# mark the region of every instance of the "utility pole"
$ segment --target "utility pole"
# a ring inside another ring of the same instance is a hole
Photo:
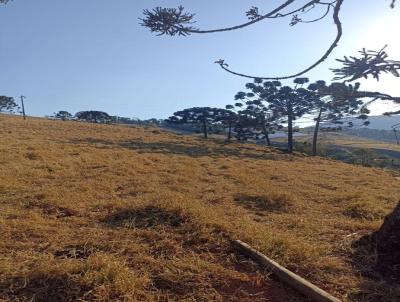
[[[398,124],[396,124],[392,126],[392,128],[394,132],[396,139],[398,145],[400,145],[400,142],[399,137],[397,133],[398,132],[398,128],[400,128],[400,123]]]
[[[24,120],[26,120],[25,108],[24,105],[24,100],[26,97],[24,96],[19,97],[21,98],[21,102],[23,117]]]
[[[397,130],[394,128],[393,130],[395,134],[397,143],[397,145],[400,145],[400,143],[399,138],[397,134]]]

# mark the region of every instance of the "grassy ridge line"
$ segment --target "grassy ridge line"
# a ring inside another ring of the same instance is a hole
[[[396,293],[389,285],[374,282],[361,275],[351,244],[356,237],[375,230],[398,199],[400,182],[383,170],[359,167],[321,159],[286,155],[259,146],[224,143],[218,140],[205,141],[197,138],[176,135],[152,128],[141,128],[29,119],[26,123],[16,117],[1,117],[0,127],[3,143],[0,147],[0,236],[5,239],[0,243],[1,260],[0,291],[6,300],[27,299],[40,289],[43,294],[75,299],[128,301],[132,299],[149,301],[193,299],[202,300],[250,300],[281,299],[285,292],[277,290],[250,264],[232,254],[228,239],[241,239],[331,293],[344,299],[363,299],[373,287],[373,298]]]

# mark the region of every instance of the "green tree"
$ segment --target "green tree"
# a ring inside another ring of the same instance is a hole
[[[201,127],[204,138],[208,138],[209,131],[210,127],[216,123],[220,122],[221,115],[225,110],[223,109],[207,107],[194,107],[175,112],[170,118],[166,120],[167,123],[199,125]]]
[[[274,131],[277,127],[277,125],[274,121],[274,117],[272,113],[262,101],[261,95],[263,91],[262,87],[257,87],[256,83],[263,83],[256,79],[255,78],[254,83],[247,83],[246,88],[251,92],[238,92],[235,96],[235,101],[238,101],[233,105],[240,110],[238,110],[238,122],[235,131],[239,140],[246,140],[250,138],[257,139],[261,138],[265,140],[267,145],[271,146],[270,133]],[[260,131],[262,136],[260,138]]]
[[[75,116],[77,119],[82,120],[89,122],[96,123],[108,123],[112,120],[111,119],[110,115],[105,112],[99,111],[83,111],[75,113]]]
[[[56,113],[54,113],[54,118],[63,120],[64,121],[71,119],[73,116],[72,114],[67,111],[65,111],[61,110]]]
[[[245,109],[238,112],[238,121],[235,125],[234,129],[235,137],[238,141],[246,141],[249,139],[259,139],[257,129],[258,123],[255,118],[253,113],[249,110]],[[268,146],[268,141],[265,137],[267,144]]]
[[[14,98],[5,96],[0,96],[0,112],[13,112],[15,109],[19,108]]]
[[[230,141],[232,137],[232,131],[238,121],[238,114],[235,112],[231,110],[231,106],[228,105],[226,109],[219,109],[219,111],[215,119],[216,122],[220,122],[224,128],[227,128],[227,140]]]
[[[332,83],[328,87],[324,81],[318,81],[309,85],[308,89],[316,92],[316,97],[314,100],[315,107],[311,113],[315,116],[314,120],[315,122],[312,147],[312,154],[317,156],[317,142],[321,123],[336,124],[342,125],[345,123],[344,119],[351,117],[355,117],[362,120],[362,125],[366,126],[370,123],[367,121],[369,112],[368,108],[364,106],[364,102],[355,96],[360,86],[358,82],[354,85],[342,83]],[[347,124],[348,127],[353,127],[355,122],[349,121]],[[344,93],[337,94],[338,91],[342,91]]]
[[[278,81],[264,81],[260,79],[255,79],[254,83],[250,83],[246,84],[246,88],[251,92],[245,95],[249,100],[249,104],[259,104],[263,112],[271,112],[269,123],[273,122],[273,125],[287,125],[288,139],[288,152],[293,153],[293,138],[294,122],[299,118],[310,112],[315,108],[316,100],[318,99],[314,91],[302,87],[308,82],[308,78],[296,78],[294,81],[295,87],[284,86]]]
[[[244,109],[242,109],[243,103],[237,103],[234,105],[227,105],[226,108],[235,112],[236,116],[235,117],[235,121],[230,130],[231,133],[233,129],[234,137],[239,141],[245,141],[249,139],[259,139],[260,137],[259,135],[262,127],[259,121],[256,116],[257,115],[252,108],[248,106]],[[267,145],[271,142],[266,139],[270,137],[263,137],[267,140]],[[229,135],[232,136],[232,133]]]
[[[386,217],[380,229],[371,236],[373,243],[376,248],[375,254],[377,255],[376,264],[376,268],[380,271],[382,275],[388,275],[395,280],[400,280],[400,248],[400,201],[392,212]],[[368,51],[363,49],[360,57],[346,57],[339,61],[344,64],[341,68],[332,70],[336,73],[337,78],[349,82],[362,78],[368,79],[369,75],[379,81],[379,76],[383,73],[391,73],[394,77],[399,77],[400,61],[387,60],[388,56],[384,49],[380,51]],[[371,98],[371,102],[381,99],[394,101],[396,103],[400,103],[400,98],[377,92],[368,92],[366,93],[358,93],[358,95]],[[399,114],[400,111],[386,113],[389,114]],[[345,96],[346,92],[341,94]],[[392,4],[394,7],[395,0]]]

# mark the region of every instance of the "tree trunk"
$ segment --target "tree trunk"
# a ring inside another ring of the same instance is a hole
[[[262,130],[266,140],[267,146],[270,146],[271,144],[269,136],[269,132],[266,126],[266,122],[265,115],[261,115],[262,126]]]
[[[265,134],[267,145],[267,146],[271,146],[271,142],[269,136],[269,134],[268,130]]]
[[[292,105],[291,101],[289,101],[288,112],[288,152],[291,154],[293,151],[293,112]]]
[[[322,112],[322,107],[319,112],[319,114],[316,120],[316,122],[314,130],[313,142],[312,151],[312,155],[315,156],[317,155],[317,148],[318,134],[321,120]]]
[[[232,123],[229,123],[228,128],[228,138],[227,138],[229,142],[231,140],[232,136]]]
[[[400,279],[400,201],[398,204],[391,214],[390,214],[385,218],[384,222],[379,230],[376,234],[377,246],[377,252],[378,256],[377,261],[377,267],[381,272],[385,273],[389,273],[394,276],[398,279]]]
[[[203,122],[203,128],[204,138],[207,139],[208,137],[208,132],[206,120],[204,117]]]
[[[269,133],[266,127],[265,122],[263,122],[263,127],[262,125],[263,133],[264,135],[266,140],[267,146],[270,146],[271,144],[269,136]]]

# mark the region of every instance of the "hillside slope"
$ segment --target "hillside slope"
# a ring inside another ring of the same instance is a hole
[[[379,228],[384,216],[395,206],[400,194],[400,181],[388,172],[321,159],[286,155],[274,150],[248,144],[226,144],[222,141],[177,135],[153,128],[137,128],[35,119],[23,120],[19,118],[0,116],[1,141],[0,150],[0,300],[13,301],[116,301],[300,301],[296,294],[265,277],[260,269],[231,250],[228,239],[242,239],[299,274],[346,301],[389,301],[399,296],[399,288],[371,277],[370,259],[354,241]]]
[[[328,144],[346,147],[351,148],[355,148],[372,149],[392,151],[400,153],[400,145],[398,145],[394,142],[388,142],[371,139],[360,137],[354,135],[350,135],[346,132],[342,133],[341,132],[335,133],[331,133],[322,133],[320,136],[320,143],[324,144]]]

